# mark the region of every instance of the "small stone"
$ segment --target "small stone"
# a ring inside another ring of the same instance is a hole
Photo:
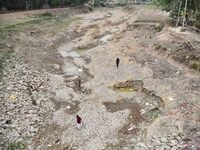
[[[123,147],[123,150],[129,150],[129,148],[127,147]]]
[[[60,144],[61,141],[58,139],[55,141],[55,144]]]
[[[179,148],[176,146],[174,146],[170,149],[173,150],[177,150]]]
[[[111,33],[115,33],[121,31],[117,28],[113,28],[111,31]]]
[[[73,145],[71,149],[77,149],[79,147],[75,145],[74,146]]]
[[[179,136],[178,136],[175,138],[179,141],[181,141],[183,139]]]
[[[155,145],[160,146],[161,144],[160,140],[152,140]]]
[[[181,141],[180,144],[182,146],[186,143],[183,141]]]
[[[37,129],[33,128],[33,126],[30,126],[29,129],[30,132],[33,133],[37,132]]]
[[[144,149],[148,149],[146,145],[143,143],[139,143],[136,145]]]
[[[170,150],[170,146],[163,146],[159,149],[162,150]]]
[[[78,69],[78,72],[83,72],[83,70],[82,69]]]
[[[70,56],[66,53],[68,52],[62,51],[57,52],[61,55],[60,56],[64,58],[68,57]]]
[[[170,140],[170,145],[173,146],[177,145],[178,141],[177,143],[177,140]]]
[[[133,127],[131,127],[127,130],[130,131],[135,128]]]
[[[162,137],[161,140],[161,142],[166,143],[167,141],[168,140],[164,137]]]
[[[53,69],[58,70],[60,69],[60,65],[56,64],[53,64],[52,67]]]

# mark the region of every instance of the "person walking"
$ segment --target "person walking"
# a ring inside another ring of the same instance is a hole
[[[116,60],[116,64],[117,68],[119,67],[120,59],[118,57]]]
[[[77,128],[80,129],[81,129],[82,123],[82,118],[78,115],[76,116],[77,124]]]

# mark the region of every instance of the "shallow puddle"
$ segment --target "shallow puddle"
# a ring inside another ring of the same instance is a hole
[[[116,91],[121,92],[134,92],[138,91],[138,90],[132,87],[126,87],[124,88],[119,88],[115,89]]]
[[[114,83],[113,89],[117,91],[124,92],[129,92],[138,91],[138,90],[143,88],[143,82],[140,80],[128,80],[126,81],[119,82],[115,84]]]

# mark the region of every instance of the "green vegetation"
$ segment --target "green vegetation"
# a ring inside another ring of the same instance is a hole
[[[200,70],[200,61],[193,61],[192,64],[192,68],[196,70]]]
[[[64,30],[62,29],[66,30],[72,22],[82,19],[80,17],[76,17],[66,18],[62,18],[58,17],[60,18],[56,18],[56,21],[54,25],[54,29],[56,29],[57,31]]]
[[[53,17],[52,13],[48,12],[46,12],[39,14],[38,17],[51,17],[49,18]]]
[[[25,150],[25,145],[23,143],[19,142],[11,142],[13,143],[9,143],[5,148],[5,150]]]
[[[88,2],[88,0],[13,0],[0,0],[0,8],[4,7],[5,8],[8,10],[16,10],[37,9],[49,7],[56,7],[61,6],[59,7],[70,6],[84,6],[82,5],[86,2]]]
[[[159,44],[154,44],[156,50],[162,49],[160,48],[163,47]]]
[[[186,22],[188,25],[192,25],[198,28],[200,28],[200,4],[199,0],[187,0],[187,9],[185,12],[185,6],[186,0],[154,0],[156,4],[160,6],[165,10],[170,12],[170,16],[175,19],[177,19],[179,10],[179,6],[180,8],[180,14],[181,20],[183,20],[183,16],[186,15]]]
[[[51,6],[54,6],[52,7],[56,6],[60,6],[60,2],[62,1],[58,0],[51,0],[50,2]]]
[[[161,24],[155,27],[156,32],[161,32],[164,27],[164,24]]]
[[[28,20],[23,21],[21,22],[17,22],[4,24],[0,24],[0,50],[1,48],[0,55],[0,80],[1,80],[3,75],[3,71],[5,64],[6,60],[10,59],[10,58],[12,55],[12,48],[8,48],[7,45],[6,41],[10,41],[8,40],[12,38],[12,35],[16,35],[17,33],[27,31],[27,29],[30,30],[36,26],[40,25],[40,27],[43,27],[51,29],[56,32],[59,31],[66,31],[66,30],[70,24],[74,21],[81,19],[82,18],[77,17],[73,17],[69,18],[65,16],[59,15],[60,16],[55,16],[49,12],[45,12],[38,15],[36,15]]]
[[[0,81],[1,79],[3,74],[4,64],[6,60],[10,58],[11,54],[10,52],[6,51],[0,51]]]
[[[192,67],[195,69],[198,69],[198,64],[194,63],[193,63]]]
[[[146,113],[145,116],[147,119],[148,121],[149,119],[149,121],[157,118],[161,116],[162,114],[162,112],[157,108],[155,108],[151,110]]]
[[[28,26],[26,25],[31,25],[41,23],[41,22],[51,20],[53,16],[51,13],[47,12],[37,15],[33,18],[32,18],[29,20],[17,23],[7,24],[0,24],[0,38],[2,38],[9,34],[8,32],[11,31],[16,31],[23,27]]]

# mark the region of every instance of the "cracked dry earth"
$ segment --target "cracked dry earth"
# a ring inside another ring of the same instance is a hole
[[[86,14],[76,15],[82,18],[80,22],[75,24],[74,32],[82,35],[72,40],[67,40],[58,46],[54,55],[62,59],[62,64],[58,64],[54,63],[53,68],[56,70],[61,70],[60,73],[48,73],[49,79],[49,83],[48,88],[52,93],[49,99],[53,106],[53,110],[45,115],[44,123],[36,133],[27,149],[77,150],[130,150],[134,149],[139,150],[161,150],[196,149],[200,148],[200,129],[198,125],[200,117],[199,110],[200,84],[200,77],[198,72],[178,62],[170,56],[167,52],[156,50],[155,45],[159,43],[164,43],[171,51],[188,36],[192,40],[189,32],[181,33],[170,27],[166,23],[168,19],[167,14],[157,9],[136,6],[129,10],[120,7],[111,9],[99,10]],[[83,125],[81,130],[77,130],[75,117],[78,113],[83,119]],[[120,64],[118,69],[116,66],[115,61],[117,57],[120,58]],[[80,78],[81,82],[81,90],[77,85]],[[200,40],[200,35],[195,35],[196,39]],[[180,39],[177,43],[175,39]]]

